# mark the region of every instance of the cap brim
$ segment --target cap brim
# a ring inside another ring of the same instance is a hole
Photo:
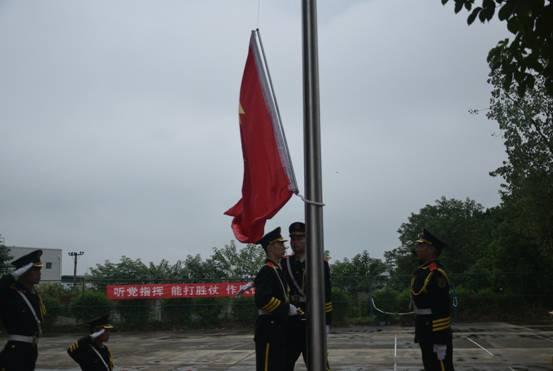
[[[427,244],[431,245],[433,244],[429,241],[424,239],[420,239],[415,241],[417,242],[415,243],[420,244]]]
[[[305,232],[293,232],[289,234],[291,235],[289,236],[305,236]]]
[[[33,263],[33,267],[38,268],[42,268],[43,266],[43,264],[41,263]]]

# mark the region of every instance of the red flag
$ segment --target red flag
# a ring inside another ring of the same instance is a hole
[[[254,243],[263,237],[266,220],[270,219],[281,209],[294,193],[298,192],[292,166],[279,116],[275,98],[271,87],[265,60],[257,33],[253,30],[250,42],[249,51],[244,71],[240,93],[239,120],[244,166],[244,173],[242,189],[242,198],[231,208],[224,213],[233,217],[232,229],[237,239],[245,243]]]

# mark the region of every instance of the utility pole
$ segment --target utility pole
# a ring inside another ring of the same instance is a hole
[[[73,284],[76,285],[77,267],[77,261],[78,257],[84,255],[84,252],[82,251],[78,252],[68,252],[68,255],[73,257],[74,259],[74,275]]]

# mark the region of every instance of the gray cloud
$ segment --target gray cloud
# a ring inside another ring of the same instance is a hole
[[[252,0],[186,2],[178,1],[86,1],[28,2],[6,1],[0,3],[0,128],[0,230],[10,244],[84,250],[83,267],[125,255],[149,261],[174,260],[196,252],[208,256],[210,247],[221,246],[232,238],[230,219],[221,213],[240,198],[242,163],[237,118],[237,102],[250,29],[257,26],[257,2]],[[465,20],[437,2],[391,2],[382,0],[334,2],[321,0],[319,32],[325,221],[325,242],[335,259],[350,256],[366,248],[375,257],[398,245],[396,230],[409,214],[443,195],[458,198],[471,197],[489,207],[498,203],[498,180],[488,177],[488,172],[498,166],[504,156],[501,140],[491,135],[497,128],[483,117],[468,115],[467,109],[485,106],[488,100],[486,53],[504,35],[503,24],[466,26]],[[301,45],[299,3],[261,1],[260,25],[297,175],[303,189]],[[268,224],[269,228],[303,218],[303,205],[296,197]],[[65,258],[65,272],[70,271],[70,260]]]

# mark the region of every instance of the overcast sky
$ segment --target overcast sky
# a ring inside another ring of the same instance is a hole
[[[73,272],[67,251],[85,251],[79,271],[108,259],[115,262],[123,255],[149,262],[165,258],[172,262],[193,253],[208,257],[213,246],[221,247],[234,238],[225,211],[240,198],[243,167],[237,113],[240,84],[251,30],[258,26],[258,0],[149,0],[80,0],[32,1],[0,0],[0,230],[8,245],[63,248],[64,273]],[[487,175],[506,157],[496,124],[483,117],[468,114],[468,109],[486,107],[489,97],[487,51],[506,35],[504,23],[466,25],[466,15],[455,16],[452,5],[442,6],[440,0],[318,0],[323,178],[325,247],[335,260],[352,256],[366,248],[374,258],[399,245],[397,230],[410,214],[441,197],[472,198],[487,207],[499,204],[499,180]],[[301,55],[301,9],[299,0],[261,0],[259,23],[299,185],[303,193],[303,149]],[[267,230],[303,219],[303,203],[295,196],[267,226]]]

